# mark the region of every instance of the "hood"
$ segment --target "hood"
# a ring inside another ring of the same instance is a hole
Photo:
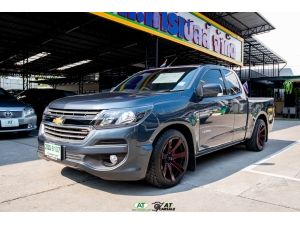
[[[184,92],[167,92],[163,93],[151,92],[133,93],[115,92],[108,92],[106,93],[102,93],[87,95],[83,95],[67,97],[53,101],[49,106],[50,108],[63,109],[88,109],[92,110],[113,109],[127,108],[136,107],[142,106],[153,105],[158,102],[171,101],[178,100],[179,97],[183,97]]]
[[[0,97],[0,107],[24,107],[27,105],[25,104],[22,102],[21,102],[14,98],[6,99],[1,99]]]

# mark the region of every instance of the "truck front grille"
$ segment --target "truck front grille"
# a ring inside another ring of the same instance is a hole
[[[22,111],[0,111],[0,118],[20,118],[22,117],[23,113]]]
[[[100,114],[100,110],[74,110],[60,109],[56,109],[50,108],[47,113],[48,115],[57,116],[61,117],[61,116],[78,117],[95,117],[99,112]]]
[[[88,135],[90,131],[91,130],[87,127],[67,126],[59,126],[51,124],[44,124],[44,129],[45,135],[55,138],[67,140],[71,140],[80,141],[85,139]]]

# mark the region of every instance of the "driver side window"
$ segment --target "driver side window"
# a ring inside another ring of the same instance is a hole
[[[208,84],[217,83],[221,85],[223,93],[223,95],[226,95],[225,88],[225,86],[223,78],[220,70],[216,69],[212,69],[205,72],[205,73],[202,77],[200,81],[203,84],[201,85]]]

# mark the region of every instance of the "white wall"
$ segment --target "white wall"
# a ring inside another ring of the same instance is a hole
[[[92,93],[99,92],[99,85],[95,83],[90,83],[92,84],[84,84],[83,87],[83,93]],[[61,90],[72,91],[78,93],[79,89],[79,88],[78,84],[70,84],[66,85],[59,85],[55,88]]]
[[[0,87],[6,89],[4,90],[16,89],[23,90],[23,79],[20,77],[13,77],[7,76],[9,77],[0,77]],[[31,86],[33,88],[37,88],[38,86],[38,84],[32,83]]]

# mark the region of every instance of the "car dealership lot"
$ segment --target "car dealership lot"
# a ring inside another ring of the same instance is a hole
[[[119,182],[105,181],[83,172],[76,171],[55,163],[37,159],[36,153],[37,143],[35,132],[28,137],[13,135],[0,136],[0,211],[133,211],[135,203],[147,202],[149,210],[153,208],[152,202],[171,202],[176,211],[300,211],[300,141],[298,144],[300,129],[300,121],[289,121],[279,120],[275,122],[274,130],[270,135],[270,139],[264,151],[258,153],[246,151],[243,146],[237,146],[197,159],[197,168],[195,172],[188,172],[181,183],[176,187],[169,189],[157,189],[142,181],[136,182]]]

